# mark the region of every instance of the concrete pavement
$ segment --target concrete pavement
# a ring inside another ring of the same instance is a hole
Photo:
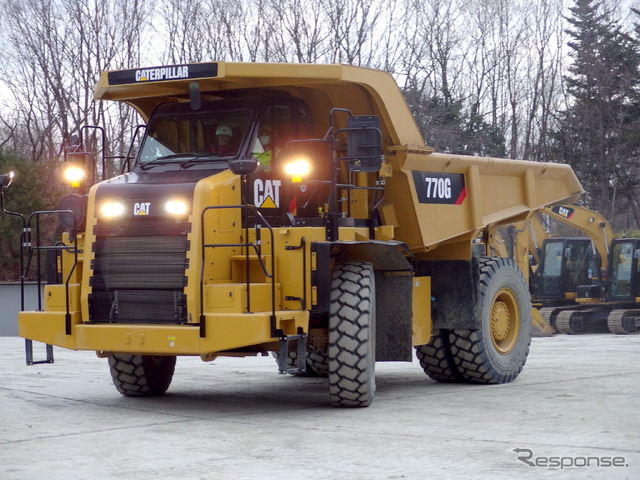
[[[111,381],[107,361],[90,352],[74,352],[56,348],[55,364],[25,367],[22,338],[0,337],[0,479],[320,479],[414,479],[422,478],[511,479],[515,478],[640,479],[640,336],[590,335],[534,339],[527,365],[515,383],[493,386],[437,384],[426,377],[417,362],[377,364],[377,393],[373,406],[363,409],[337,409],[329,407],[326,379],[278,376],[273,358],[221,358],[207,364],[196,358],[179,358],[173,382],[166,396],[155,398],[126,398],[119,395]],[[35,357],[44,355],[43,345],[36,344]]]

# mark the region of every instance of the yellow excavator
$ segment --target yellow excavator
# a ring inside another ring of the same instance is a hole
[[[640,254],[640,239],[615,239],[615,234],[609,222],[599,213],[577,205],[557,205],[545,209],[540,213],[570,226],[584,233],[588,237],[550,237],[543,240],[539,267],[532,282],[534,296],[533,301],[545,323],[553,330],[561,333],[610,332],[622,334],[637,332],[640,326],[639,292],[637,258]]]

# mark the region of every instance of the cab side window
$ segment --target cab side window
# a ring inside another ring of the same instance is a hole
[[[265,171],[272,171],[272,169],[277,168],[278,158],[290,140],[309,138],[312,134],[311,127],[311,120],[306,106],[298,102],[282,102],[269,106],[265,111],[260,121],[256,137],[253,142],[253,154],[262,165]]]

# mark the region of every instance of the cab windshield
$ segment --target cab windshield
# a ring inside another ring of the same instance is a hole
[[[162,105],[156,110],[149,124],[143,144],[138,157],[138,165],[144,169],[157,165],[177,163],[182,165],[225,161],[238,155],[241,151],[253,112],[250,108],[238,104],[238,102],[219,101],[203,103],[202,108],[196,111],[192,110],[188,103]]]

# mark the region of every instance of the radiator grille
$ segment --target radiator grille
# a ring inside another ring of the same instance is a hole
[[[190,230],[190,224],[143,216],[129,219],[125,222],[100,224],[95,227],[96,240],[92,247],[95,257],[91,266],[93,271],[90,283],[93,291],[89,298],[90,322],[129,323],[186,323],[186,301],[183,291],[187,281],[185,271],[188,266],[186,253],[189,248],[187,236]]]

